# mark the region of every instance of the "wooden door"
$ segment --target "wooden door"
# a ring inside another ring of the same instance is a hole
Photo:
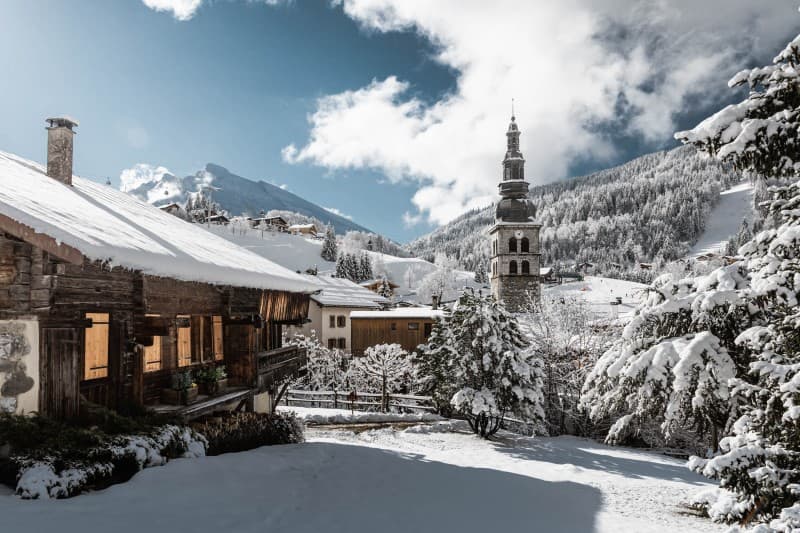
[[[77,415],[79,411],[79,386],[82,373],[81,362],[81,356],[82,330],[77,328],[42,328],[40,338],[41,342],[40,383],[40,413],[51,418],[63,419],[72,417]]]

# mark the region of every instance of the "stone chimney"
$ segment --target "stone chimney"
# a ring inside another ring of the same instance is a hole
[[[432,302],[431,306],[433,310],[438,310],[440,302],[440,296],[438,295],[432,295]]]
[[[75,133],[73,128],[78,126],[78,122],[68,117],[46,118],[48,126],[47,169],[48,176],[70,186],[72,185],[73,165],[73,137]]]

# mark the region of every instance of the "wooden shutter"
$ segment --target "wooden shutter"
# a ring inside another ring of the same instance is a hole
[[[192,365],[192,331],[190,326],[186,327],[177,327],[177,343],[178,365],[180,367]],[[178,318],[189,318],[189,315],[179,315]]]
[[[85,329],[84,370],[84,379],[96,379],[108,377],[109,353],[109,321],[110,317],[108,313],[86,313],[86,318],[92,320],[92,326]]]
[[[213,360],[220,361],[224,359],[224,346],[223,327],[222,316],[212,316],[213,334]]]

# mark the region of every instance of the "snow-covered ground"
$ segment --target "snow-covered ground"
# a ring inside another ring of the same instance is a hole
[[[719,253],[724,252],[727,241],[731,236],[736,234],[743,219],[751,220],[753,215],[752,200],[753,188],[750,182],[746,181],[720,193],[720,201],[711,213],[703,233],[698,241],[689,252],[688,257],[693,258],[708,253]]]
[[[523,438],[505,434],[496,442],[485,442],[463,431],[454,432],[447,422],[432,427],[416,426],[404,431],[387,428],[356,433],[338,430],[310,430],[306,444],[263,447],[252,451],[190,460],[175,460],[160,468],[146,469],[126,483],[67,500],[23,501],[8,493],[0,493],[0,531],[56,531],[60,533],[168,531],[260,533],[270,531],[349,533],[533,531],[550,533],[621,532],[685,532],[724,531],[723,527],[683,513],[680,505],[692,492],[711,486],[706,480],[689,472],[680,462],[649,453],[605,446],[577,438]]]
[[[570,297],[584,299],[599,318],[615,318],[613,309],[617,308],[618,318],[626,318],[632,316],[633,312],[642,300],[645,294],[646,285],[639,283],[609,278],[590,276],[586,276],[583,281],[577,281],[543,288],[543,297],[548,298]],[[617,306],[611,306],[610,302],[615,301],[617,297],[622,297],[622,304]]]

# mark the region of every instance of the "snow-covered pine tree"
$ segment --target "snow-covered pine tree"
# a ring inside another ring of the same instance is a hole
[[[336,263],[335,277],[340,278],[347,278],[345,267],[345,254],[340,253],[337,258]]]
[[[374,278],[372,264],[369,254],[363,251],[359,260],[359,278],[357,281],[361,282],[373,279]]]
[[[487,271],[485,265],[483,261],[481,261],[478,266],[475,272],[475,282],[481,284],[488,284],[489,280]]]
[[[349,253],[345,255],[344,265],[345,265],[346,278],[352,281],[356,282],[360,282],[360,265],[358,260],[355,254]]]
[[[428,374],[420,367],[418,377],[446,390],[455,390],[450,400],[452,407],[466,418],[474,432],[486,439],[499,430],[506,415],[514,415],[531,422],[541,422],[543,418],[542,403],[542,372],[540,359],[535,358],[513,315],[491,297],[466,291],[459,300],[456,308],[438,323],[428,345],[422,346],[419,359],[433,357],[431,364],[427,365]],[[436,396],[441,397],[441,391],[435,391]]]
[[[592,420],[616,419],[607,436],[609,443],[620,443],[632,436],[640,436],[643,428],[659,425],[668,439],[679,429],[693,428],[698,434],[707,438],[710,445],[716,448],[718,432],[728,427],[734,412],[728,380],[746,366],[746,356],[735,342],[741,326],[749,320],[746,304],[739,293],[747,287],[747,280],[739,265],[734,264],[717,270],[704,277],[675,280],[672,274],[665,274],[654,282],[644,302],[613,346],[601,356],[587,377],[580,403],[589,409]]]
[[[379,344],[366,349],[363,357],[354,358],[349,369],[349,378],[357,386],[359,391],[370,392],[379,392],[381,396],[381,412],[387,412],[389,408],[389,394],[406,390],[412,380],[412,364],[410,355],[398,344]]]
[[[729,434],[719,442],[721,453],[711,458],[691,458],[690,467],[719,481],[723,487],[733,492],[738,503],[712,518],[768,521],[758,531],[793,531],[800,528],[800,290],[800,183],[775,189],[768,209],[775,227],[762,231],[738,250],[743,259],[701,278],[678,281],[661,278],[654,284],[652,297],[625,331],[621,343],[601,358],[587,381],[584,400],[598,414],[633,412],[621,418],[661,412],[668,397],[664,417],[665,430],[685,416],[718,427],[726,409]],[[725,108],[690,131],[677,133],[676,137],[762,177],[798,174],[798,127],[800,35],[769,66],[738,73],[729,84],[750,83],[751,93],[743,102]],[[720,507],[710,506],[709,512],[715,513]]]
[[[390,284],[387,278],[384,275],[381,279],[380,285],[378,289],[378,294],[386,298],[390,298],[394,295]]]
[[[338,251],[335,233],[333,227],[329,225],[326,229],[325,238],[322,246],[321,257],[326,261],[332,262],[337,260]]]

